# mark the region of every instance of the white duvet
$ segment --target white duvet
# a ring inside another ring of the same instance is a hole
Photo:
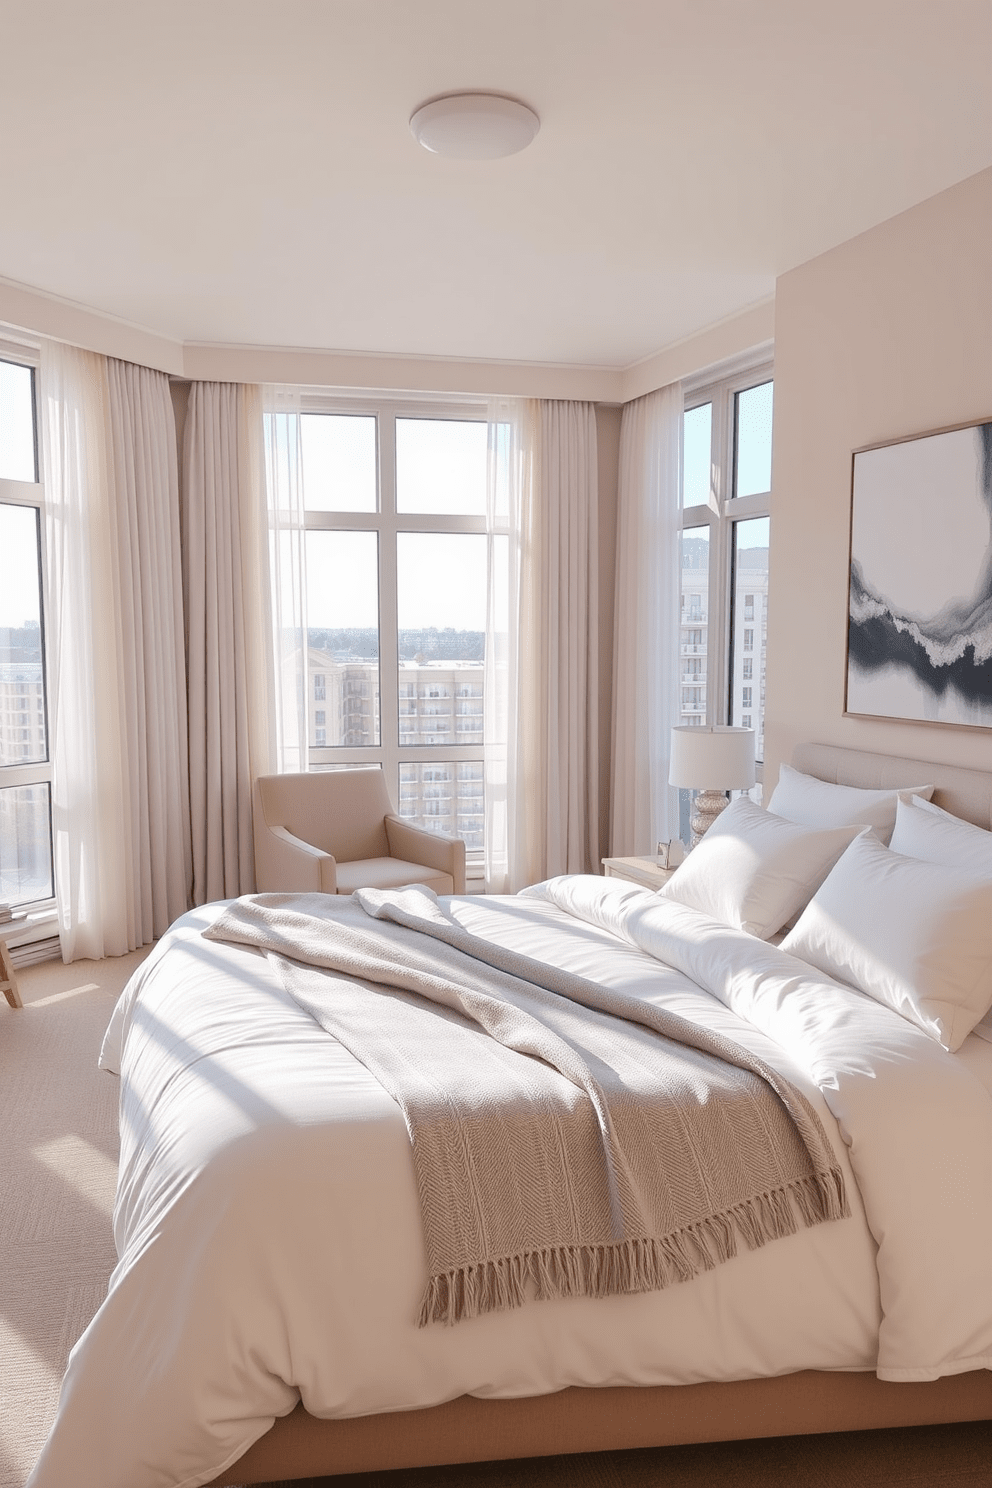
[[[114,1229],[120,1259],[106,1300],[71,1355],[56,1421],[28,1488],[196,1488],[224,1469],[299,1400],[316,1416],[339,1417],[427,1406],[467,1393],[492,1397],[540,1394],[573,1385],[671,1384],[773,1375],[801,1369],[872,1370],[889,1380],[920,1380],[992,1365],[992,1045],[972,1037],[952,1056],[898,1015],[760,942],[641,889],[598,877],[555,880],[515,898],[448,900],[457,921],[475,933],[658,1003],[738,1040],[791,1078],[817,1109],[844,1169],[853,1217],[800,1232],[666,1291],[633,1297],[546,1302],[445,1327],[415,1327],[426,1271],[409,1143],[399,1109],[360,1065],[285,994],[263,957],[200,937],[216,905],[183,916],[139,970],[116,1008],[100,1063],[121,1074],[121,1163]]]

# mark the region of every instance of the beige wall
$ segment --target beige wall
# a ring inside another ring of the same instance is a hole
[[[959,764],[988,766],[992,743],[988,730],[843,718],[852,452],[858,447],[992,416],[992,173],[990,169],[779,278],[776,296],[775,415],[766,722],[766,796],[797,742],[807,739]]]

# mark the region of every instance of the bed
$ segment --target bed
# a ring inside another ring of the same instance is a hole
[[[122,1158],[114,1226],[121,1258],[106,1301],[73,1352],[54,1428],[30,1487],[234,1484],[398,1467],[756,1436],[988,1418],[992,1413],[992,1283],[984,1239],[992,1226],[992,1040],[969,1032],[950,1053],[917,1025],[813,968],[800,987],[795,957],[690,908],[616,881],[563,880],[511,900],[452,899],[451,916],[473,934],[638,996],[734,1039],[791,1081],[818,1114],[845,1182],[851,1218],[804,1228],[675,1286],[636,1295],[534,1301],[453,1325],[415,1326],[425,1264],[406,1128],[396,1105],[368,1072],[291,999],[265,957],[202,935],[220,911],[212,905],[179,920],[125,991],[107,1038],[105,1065],[122,1064]],[[992,824],[992,774],[813,745],[796,752],[797,770],[828,783],[883,790],[931,784],[935,806],[987,830]],[[672,948],[675,922],[696,926],[692,967]],[[718,986],[727,958],[744,971]]]

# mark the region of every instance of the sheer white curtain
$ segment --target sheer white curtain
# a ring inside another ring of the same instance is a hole
[[[668,781],[671,726],[677,721],[678,655],[680,592],[680,511],[683,405],[682,387],[678,382],[625,405],[622,415],[620,448],[613,701],[611,851],[617,856],[653,853],[657,843],[677,833]]]
[[[599,861],[598,750],[598,484],[595,409],[592,404],[544,401],[495,404],[490,415],[490,527],[498,535],[503,521],[507,539],[502,570],[499,545],[492,543],[486,699],[487,811],[487,890],[508,892],[556,873],[593,871]]]
[[[254,778],[271,770],[274,756],[274,710],[269,628],[269,604],[260,389],[242,385],[198,382],[191,385],[185,432],[183,466],[183,569],[187,632],[190,788],[193,858],[193,897],[196,904],[253,890],[252,790]]]
[[[306,614],[306,539],[299,395],[290,389],[267,387],[263,391],[265,434],[265,476],[268,516],[268,551],[274,678],[274,713],[276,733],[274,768],[280,772],[306,771],[309,767],[307,713],[309,689]]]
[[[188,906],[191,870],[186,755],[186,714],[175,423],[166,376],[52,342],[43,344],[40,374],[40,423],[45,478],[49,680],[55,878],[63,959],[118,955],[154,939]]]
[[[525,808],[525,793],[510,787],[521,775],[520,699],[521,649],[527,642],[519,623],[523,554],[530,545],[528,532],[534,506],[532,485],[538,426],[538,404],[532,400],[501,398],[491,400],[488,412],[488,482],[487,505],[488,555],[487,625],[484,680],[485,886],[487,894],[507,893],[523,883],[511,854],[519,850],[521,815]]]

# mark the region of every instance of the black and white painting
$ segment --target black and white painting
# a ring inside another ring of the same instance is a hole
[[[854,457],[847,695],[847,713],[992,728],[992,421],[855,453]]]

